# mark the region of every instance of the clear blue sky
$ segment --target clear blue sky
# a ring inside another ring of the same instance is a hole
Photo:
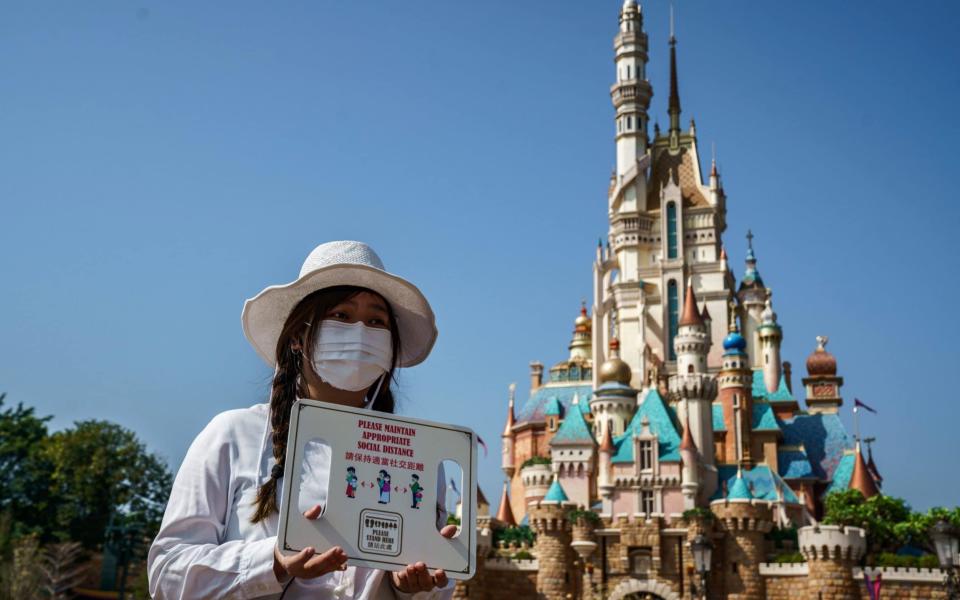
[[[0,274],[0,390],[54,418],[56,429],[83,418],[108,418],[133,429],[176,470],[192,437],[219,411],[265,401],[269,372],[241,335],[241,303],[267,285],[293,280],[305,255],[320,241],[354,238],[371,242],[391,269],[419,284],[437,309],[440,337],[430,361],[402,375],[403,413],[472,425],[491,445],[479,479],[488,496],[500,495],[499,446],[509,382],[518,381],[518,401],[527,398],[528,362],[563,359],[580,299],[589,294],[594,246],[606,230],[606,189],[613,162],[612,45],[620,2],[209,2],[94,1],[0,4]],[[888,491],[920,507],[960,503],[957,374],[960,212],[953,183],[960,97],[957,2],[718,2],[681,0],[677,3],[682,120],[695,116],[704,153],[715,141],[730,203],[725,243],[739,279],[748,227],[754,230],[759,265],[785,329],[784,356],[795,364],[795,387],[816,335],[829,334],[844,380],[845,420],[855,395],[880,410],[862,419],[864,434],[877,436],[876,456]],[[667,4],[646,2],[655,116],[666,122]]]

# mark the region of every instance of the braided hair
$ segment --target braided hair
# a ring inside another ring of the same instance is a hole
[[[253,523],[261,522],[278,510],[276,495],[278,481],[283,475],[290,418],[293,405],[298,397],[306,397],[306,385],[300,376],[303,360],[310,360],[309,353],[318,335],[320,322],[332,308],[362,292],[377,293],[363,288],[352,286],[337,286],[316,291],[303,298],[290,313],[281,331],[276,348],[276,369],[271,388],[270,415],[271,435],[275,462],[268,480],[259,486],[255,503],[256,509],[251,519]],[[390,387],[400,355],[400,341],[395,315],[386,301],[393,354],[391,367],[372,405],[373,410],[390,413],[394,413],[395,401]],[[294,349],[294,342],[299,340],[301,349]]]

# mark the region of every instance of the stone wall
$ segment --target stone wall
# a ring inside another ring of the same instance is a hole
[[[536,582],[539,565],[537,560],[515,560],[503,558],[491,558],[478,561],[478,569],[476,575],[470,580],[457,582],[453,598],[460,600],[466,598],[473,600],[517,600],[537,597]]]

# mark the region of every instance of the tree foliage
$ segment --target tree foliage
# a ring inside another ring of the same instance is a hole
[[[935,507],[924,513],[914,512],[903,499],[878,494],[866,500],[858,490],[846,490],[830,494],[826,497],[824,523],[860,527],[867,529],[868,552],[873,555],[884,553],[894,553],[906,545],[934,552],[929,534],[932,527],[938,520],[946,520],[960,529],[960,507],[949,509]]]
[[[147,536],[157,531],[173,479],[164,461],[154,454],[149,453],[133,432],[108,421],[81,421],[64,430],[49,434],[46,425],[51,416],[38,417],[33,409],[19,405],[0,411],[0,555],[10,557],[11,541],[34,533],[41,543],[71,540],[79,542],[88,550],[103,544],[106,527],[113,517],[113,523],[140,529]]]

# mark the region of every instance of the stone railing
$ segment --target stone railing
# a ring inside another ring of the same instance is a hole
[[[804,576],[808,575],[808,567],[806,563],[759,563],[759,571],[762,576]]]
[[[536,572],[539,568],[539,563],[538,559],[514,559],[502,557],[488,558],[484,563],[484,568],[489,570],[500,571],[529,571]]]
[[[864,570],[872,580],[879,574],[882,575],[883,581],[897,581],[912,582],[935,583],[943,582],[946,576],[945,572],[939,569],[911,568],[889,567],[865,567],[867,568],[853,567],[853,576],[855,580],[862,581]]]

